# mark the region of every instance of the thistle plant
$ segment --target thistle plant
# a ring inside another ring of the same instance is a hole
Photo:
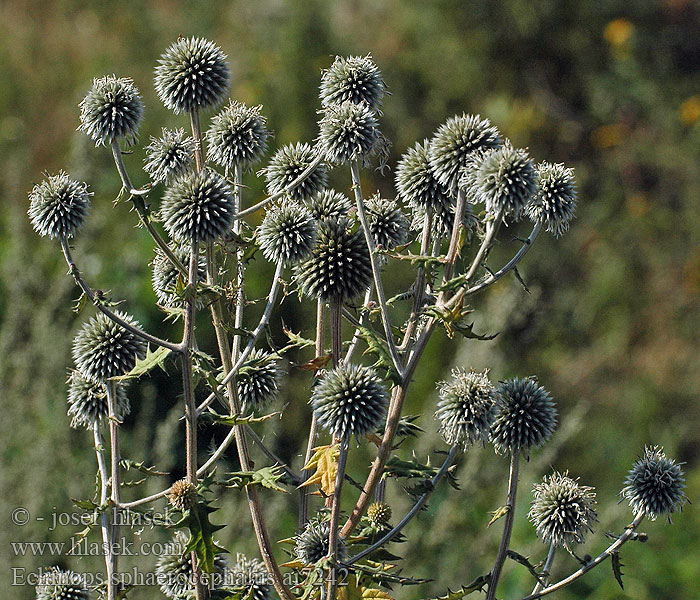
[[[142,150],[135,148],[144,109],[133,80],[108,76],[96,80],[78,109],[79,128],[99,147],[109,147],[123,187],[119,202],[128,202],[155,247],[152,277],[155,304],[183,330],[178,342],[150,334],[130,313],[138,313],[90,286],[72,253],[90,209],[91,188],[62,171],[48,177],[29,192],[28,216],[37,234],[57,240],[85,306],[92,310],[73,342],[74,371],[69,375],[67,412],[73,426],[91,429],[98,471],[99,519],[93,520],[106,550],[104,598],[115,600],[125,594],[110,516],[167,502],[180,517],[172,543],[158,560],[159,588],[167,598],[337,599],[339,585],[351,581],[363,597],[385,597],[384,587],[421,584],[386,547],[410,534],[405,528],[444,480],[456,488],[462,454],[493,451],[493,461],[509,462],[505,505],[494,514],[504,527],[491,571],[475,575],[475,585],[448,596],[455,599],[481,588],[494,600],[507,557],[519,556],[511,547],[520,465],[556,434],[560,415],[551,393],[531,375],[491,382],[489,373],[460,364],[438,388],[434,427],[446,445],[437,464],[410,455],[399,440],[423,431],[403,409],[428,342],[434,337],[462,335],[472,343],[488,343],[473,331],[471,299],[516,270],[543,229],[560,238],[568,229],[578,206],[574,170],[559,163],[536,162],[525,149],[516,148],[489,119],[464,113],[452,117],[405,151],[395,166],[395,197],[364,193],[361,169],[387,159],[380,107],[389,87],[371,56],[338,58],[321,74],[318,131],[313,143],[299,141],[267,152],[273,140],[262,108],[227,98],[231,76],[225,53],[209,39],[181,38],[168,47],[155,66],[155,91],[167,109],[190,119],[182,128],[165,129]],[[549,545],[542,574],[533,566],[534,590],[521,600],[533,600],[566,586],[609,558],[618,579],[620,546],[637,538],[641,520],[676,513],[686,501],[682,468],[658,447],[648,447],[629,473],[621,493],[634,518],[603,552],[553,584],[549,574],[557,548],[570,552],[596,529],[595,491],[558,471],[536,484],[529,516],[537,537]],[[162,366],[177,392],[185,424],[183,472],[156,494],[145,495],[134,485],[124,486],[120,431],[129,407],[125,386],[131,380],[148,376]],[[212,534],[225,525],[217,523],[216,505],[244,494],[261,558],[239,554],[230,567]],[[264,421],[290,410],[301,416],[311,406],[304,461],[285,463],[258,432]],[[281,490],[298,493],[298,526],[287,531],[291,560],[283,564],[267,524],[264,498]],[[296,301],[314,306],[316,322],[298,333],[282,327],[290,342],[278,348],[268,335],[281,301]],[[56,581],[62,572],[54,569],[36,587],[39,600],[90,597],[86,585]],[[253,298],[247,275],[254,260],[271,262],[275,270],[264,298]],[[198,451],[197,433],[214,425],[233,429],[205,459]],[[345,473],[355,456],[354,445],[364,445],[374,458],[359,483]],[[282,365],[313,373],[302,386],[287,388]],[[215,469],[233,446],[241,469],[225,476]],[[124,147],[142,156],[143,173],[131,175],[122,157]],[[200,347],[194,333],[211,321],[216,347]],[[269,195],[255,199],[243,177],[261,178]],[[408,492],[412,507],[403,515],[391,509],[396,495]],[[527,215],[532,231],[512,240]],[[199,119],[223,105],[204,129]],[[405,492],[386,484],[398,478]],[[252,461],[253,445],[264,459]],[[251,169],[268,158],[256,175]]]

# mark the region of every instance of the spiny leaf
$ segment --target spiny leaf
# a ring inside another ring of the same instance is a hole
[[[322,356],[317,357],[305,363],[296,365],[300,369],[306,371],[311,371],[316,372],[321,369],[325,368],[332,358],[332,354],[329,353]]]
[[[367,350],[362,354],[372,354],[376,356],[376,361],[372,366],[376,368],[385,370],[387,379],[400,386],[402,382],[401,377],[396,370],[390,353],[387,345],[380,335],[371,328],[358,324],[357,329],[360,337],[364,340],[367,345]]]
[[[481,591],[489,582],[490,578],[490,574],[486,574],[478,577],[469,584],[461,587],[460,589],[453,591],[448,589],[448,593],[446,595],[431,599],[429,600],[458,600],[476,591]]]
[[[369,600],[394,600],[392,596],[385,592],[377,589],[362,587],[361,598]]]
[[[322,493],[327,497],[331,496],[334,493],[338,467],[338,459],[340,451],[339,443],[314,448],[314,453],[309,461],[302,469],[310,471],[316,470],[300,487],[316,484],[320,485]]]
[[[91,511],[96,509],[100,506],[94,502],[90,500],[80,500],[71,498],[71,500],[75,506],[84,510]]]
[[[274,412],[260,417],[256,417],[252,414],[247,416],[235,415],[221,415],[211,411],[211,416],[212,422],[219,424],[227,425],[232,427],[240,425],[263,422],[280,414],[279,412]]]
[[[194,551],[197,556],[198,563],[203,572],[213,573],[215,569],[214,564],[215,555],[227,551],[215,543],[213,539],[213,533],[223,528],[223,525],[213,525],[209,519],[209,514],[216,510],[204,502],[200,502],[184,512],[182,520],[173,526],[178,527],[185,527],[189,529],[190,536],[183,553],[184,554]]]
[[[507,557],[524,566],[525,566],[535,579],[540,583],[544,583],[544,581],[541,574],[537,572],[536,568],[529,562],[528,558],[512,550],[507,550]]]
[[[260,485],[266,488],[287,493],[288,491],[278,485],[278,481],[284,477],[281,467],[277,466],[265,467],[255,471],[243,471],[227,473],[230,478],[220,483],[227,487],[238,488],[242,488],[249,485]]]
[[[144,462],[136,462],[130,459],[126,458],[122,458],[120,461],[120,465],[126,470],[134,469],[150,476],[165,476],[169,475],[169,473],[156,470],[155,467],[146,466]]]
[[[164,347],[160,347],[156,350],[152,352],[149,348],[144,359],[137,359],[134,367],[126,374],[112,378],[113,380],[122,381],[126,381],[138,378],[148,373],[155,368],[159,367],[165,370],[163,365],[172,351]]]
[[[498,520],[504,516],[510,511],[510,506],[504,505],[495,510],[488,513],[493,516],[487,525],[488,528]]]
[[[613,573],[616,580],[622,589],[624,589],[623,581],[622,578],[623,574],[621,569],[624,565],[622,564],[619,552],[613,552],[611,556],[611,561]]]
[[[438,257],[414,254],[409,251],[407,254],[391,254],[390,256],[398,260],[409,261],[412,265],[417,264],[424,266],[443,264],[446,262],[445,257]]]

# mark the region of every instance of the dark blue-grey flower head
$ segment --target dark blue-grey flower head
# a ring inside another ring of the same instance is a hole
[[[240,368],[236,381],[238,396],[244,412],[259,412],[276,399],[279,392],[279,386],[282,373],[278,364],[277,355],[257,349],[252,351],[250,355]]]
[[[344,219],[336,221],[327,220],[319,223],[317,241],[310,258],[296,266],[295,277],[301,289],[306,295],[326,301],[352,298],[365,291],[372,280],[372,271],[370,258],[363,234],[359,231],[352,232],[349,228],[349,222]]]
[[[325,107],[335,104],[340,104],[347,101],[357,104],[364,103],[375,111],[380,108],[383,97],[386,93],[386,85],[377,66],[369,55],[362,57],[357,56],[343,57],[336,57],[331,67],[322,72],[320,91],[321,105]]]
[[[248,169],[261,160],[267,149],[270,133],[267,128],[266,118],[261,114],[262,106],[256,106],[250,107],[234,100],[218,114],[213,117],[210,127],[206,133],[208,159],[226,169],[231,170],[237,166],[243,169]]]
[[[287,200],[269,210],[268,211],[259,229],[259,236],[260,244],[263,254],[269,261],[286,265],[297,263],[310,255],[316,242],[316,222],[308,208],[298,202]]]
[[[329,521],[323,521],[316,518],[309,521],[303,531],[295,537],[295,544],[294,553],[297,559],[306,565],[313,565],[328,555],[329,547],[328,541],[330,529]],[[346,556],[346,548],[344,538],[340,537],[338,540],[338,560],[342,561]]]
[[[670,521],[671,514],[677,510],[681,510],[687,499],[684,491],[685,487],[685,477],[680,465],[672,459],[668,459],[660,446],[646,446],[643,455],[634,464],[625,481],[625,486],[621,492],[621,496],[628,501],[635,514],[642,513],[651,520],[655,520],[658,516],[667,515]]]
[[[81,374],[88,379],[99,382],[103,382],[107,379],[127,373],[135,366],[136,360],[144,358],[146,350],[146,344],[142,339],[113,321],[102,313],[99,313],[83,325],[73,341],[72,354],[76,365]],[[116,315],[131,326],[138,326],[138,323],[132,316],[117,310]]]
[[[378,121],[375,112],[365,103],[356,104],[347,100],[341,104],[333,104],[326,107],[320,122],[319,145],[328,162],[335,165],[340,165],[355,159],[366,159],[377,151],[379,144],[382,140],[378,127]]]
[[[395,200],[383,199],[377,194],[364,202],[369,223],[369,227],[376,246],[386,249],[393,249],[404,244],[408,241],[409,221]]]
[[[542,482],[533,486],[533,500],[527,517],[535,525],[538,535],[543,542],[570,549],[575,544],[583,543],[585,533],[593,531],[592,526],[598,519],[594,508],[596,504],[596,495],[593,487],[583,486],[576,480],[568,477],[568,473],[555,473],[544,477]]]
[[[513,148],[509,143],[503,146],[475,155],[463,169],[460,183],[472,202],[485,204],[486,211],[492,215],[512,216],[516,221],[521,218],[528,203],[537,189],[538,176],[533,163],[525,149]]]
[[[346,219],[353,205],[349,198],[345,195],[333,189],[328,188],[312,197],[310,201],[310,209],[313,216],[317,221]]]
[[[57,567],[53,567],[41,575],[38,580],[36,588],[36,600],[87,600],[91,597],[87,583],[87,576],[70,571],[65,571]]]
[[[557,427],[557,410],[548,392],[540,386],[534,377],[514,378],[500,383],[497,388],[496,416],[491,430],[491,439],[497,451],[514,453],[521,451],[527,456],[530,448],[536,448],[547,442]]]
[[[537,190],[527,206],[527,215],[533,222],[542,224],[547,231],[558,237],[564,234],[569,228],[569,224],[575,215],[577,200],[577,191],[573,169],[567,168],[561,163],[553,164],[544,162],[537,165],[538,185]]]
[[[108,416],[109,411],[106,385],[86,378],[79,371],[73,371],[68,380],[68,416],[72,418],[71,427],[75,428],[82,427],[91,428]],[[130,408],[124,385],[116,385],[116,415],[119,420],[124,416],[129,414]]]
[[[230,73],[226,55],[211,41],[201,38],[180,38],[165,50],[161,56],[155,69],[155,90],[166,107],[177,114],[212,108],[220,104],[226,96],[229,86]]]
[[[435,416],[440,424],[440,433],[447,444],[452,445],[460,445],[464,451],[471,445],[488,441],[491,427],[495,416],[496,393],[495,388],[488,378],[488,371],[479,372],[454,369],[450,380],[441,382],[438,387],[439,399]]]
[[[128,78],[118,78],[113,75],[93,80],[93,86],[80,104],[80,130],[84,131],[97,145],[110,145],[115,141],[124,139],[129,143],[135,142],[143,115],[143,103],[140,93],[132,80]]]
[[[454,203],[448,194],[444,186],[439,182],[430,165],[429,156],[430,141],[424,139],[423,143],[418,142],[404,154],[397,165],[396,172],[396,188],[401,198],[411,206],[424,210],[429,209],[435,212],[443,211]]]
[[[227,584],[243,591],[243,597],[252,600],[271,600],[275,597],[273,584],[265,566],[261,560],[255,558],[249,559],[244,554],[238,553],[236,556],[236,561],[229,569],[227,576]]]
[[[261,171],[265,176],[267,184],[267,190],[269,194],[275,194],[286,191],[292,199],[302,201],[312,197],[327,187],[327,170],[324,164],[319,164],[304,181],[291,190],[287,188],[310,166],[316,157],[315,150],[309,145],[305,143],[298,143],[284,146],[275,153],[266,168]]]
[[[185,600],[193,597],[194,585],[195,580],[190,552],[184,552],[187,545],[187,535],[181,531],[177,531],[172,542],[166,545],[163,553],[158,559],[156,566],[155,574],[162,593],[172,600]],[[216,554],[214,558],[214,573],[209,574],[199,573],[209,589],[217,589],[225,581],[226,561],[222,554]]]
[[[87,184],[73,180],[65,172],[61,171],[56,175],[50,176],[41,183],[35,185],[29,195],[30,205],[27,213],[34,230],[41,235],[52,238],[71,238],[81,228],[90,209],[90,197],[93,193],[88,190]]]
[[[211,170],[205,170],[201,172],[192,172],[178,178],[166,189],[161,205],[160,216],[166,230],[174,240],[185,243],[213,241],[223,236],[230,230],[235,214],[234,198],[229,184],[217,173]]]
[[[360,436],[375,431],[385,418],[388,399],[386,389],[373,369],[358,365],[342,365],[326,373],[317,384],[312,392],[311,405],[319,424],[339,439],[346,440],[353,436]]]
[[[180,289],[184,289],[186,283],[184,277],[173,264],[169,257],[158,247],[152,265],[152,286],[160,306],[167,308],[184,308],[186,302],[177,292],[179,283]],[[185,267],[189,264],[189,248],[178,246],[173,249],[174,254]],[[206,262],[204,256],[199,256],[198,279],[203,282],[206,278]],[[196,303],[200,309],[203,305],[201,299],[197,298]]]
[[[183,128],[173,130],[162,128],[162,137],[158,138],[151,137],[151,143],[145,148],[146,152],[144,170],[155,183],[169,183],[175,178],[192,170],[196,145],[194,138],[186,135]]]
[[[468,115],[464,114],[449,119],[442,125],[438,129],[430,143],[429,154],[429,162],[436,179],[452,195],[456,194],[461,170],[468,162],[474,152],[483,151],[500,146],[503,141],[496,127],[492,126],[488,119],[483,119],[478,115]]]

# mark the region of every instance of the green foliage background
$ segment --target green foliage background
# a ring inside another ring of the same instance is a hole
[[[424,414],[421,424],[429,433],[414,448],[422,456],[440,446],[432,419],[435,382],[447,376],[450,366],[492,368],[493,378],[536,373],[558,402],[563,420],[555,440],[525,467],[513,547],[538,562],[546,551],[525,519],[531,482],[553,468],[566,469],[599,490],[601,531],[622,528],[631,515],[615,498],[626,472],[645,443],[659,443],[686,465],[690,499],[700,498],[700,379],[700,177],[700,48],[698,4],[689,0],[576,2],[568,0],[478,2],[375,0],[146,1],[85,3],[75,0],[10,0],[0,4],[0,440],[0,527],[3,557],[0,586],[10,590],[14,567],[31,570],[57,563],[86,571],[100,568],[97,559],[15,555],[11,541],[65,541],[81,527],[48,528],[46,520],[17,528],[9,518],[14,507],[26,507],[34,517],[70,510],[70,499],[90,496],[95,468],[89,433],[71,430],[65,411],[65,379],[72,336],[82,319],[69,311],[76,294],[55,245],[32,234],[26,218],[27,192],[43,173],[65,168],[95,190],[93,215],[75,250],[88,280],[120,297],[151,331],[168,334],[153,303],[145,257],[152,257],[152,246],[126,205],[110,206],[119,188],[108,154],[77,133],[78,103],[94,77],[113,73],[134,78],[148,104],[142,142],[165,126],[185,126],[161,107],[152,88],[152,68],[160,52],[179,35],[201,35],[217,40],[232,61],[234,99],[263,105],[278,144],[315,137],[318,76],[336,54],[373,54],[393,92],[384,105],[383,131],[394,143],[391,165],[417,139],[428,137],[445,118],[462,111],[486,114],[518,145],[528,145],[533,156],[575,166],[580,187],[579,217],[564,239],[541,238],[521,268],[531,294],[512,281],[499,284],[477,303],[476,331],[502,332],[494,342],[448,342],[439,334],[431,345],[409,400],[408,412]],[[503,503],[507,463],[488,450],[472,450],[460,470],[463,493],[440,488],[425,513],[407,530],[410,541],[394,550],[407,558],[406,573],[438,580],[422,588],[395,590],[399,598],[425,598],[459,586],[488,571],[498,543],[499,524],[487,530],[488,512]],[[697,598],[700,522],[696,508],[689,506],[672,527],[662,522],[645,525],[651,541],[625,548],[626,588],[621,592],[605,565],[558,598]],[[182,461],[177,384],[160,375],[133,388],[126,442],[132,456],[178,475]],[[294,403],[267,434],[277,451],[299,466],[309,375],[292,370],[284,400]],[[232,551],[255,552],[246,509],[235,491],[220,500],[221,541]],[[264,494],[266,513],[279,540],[294,529],[293,499]],[[510,564],[503,580],[503,598],[524,596],[531,584],[523,567]],[[312,315],[290,296],[280,314],[295,331],[312,326]],[[251,270],[251,297],[262,296],[272,271],[259,257]],[[392,194],[391,178],[366,171],[366,185]],[[370,456],[359,449],[349,468],[359,476]],[[407,503],[399,487],[389,484],[396,515]],[[560,558],[554,572],[562,575],[576,566],[574,560]],[[581,552],[597,553],[605,543],[598,534]],[[12,587],[14,598],[33,598],[32,588]],[[155,590],[138,589],[129,598],[155,598]],[[127,162],[135,174],[143,158],[140,151]],[[250,177],[250,202],[261,190]],[[131,561],[146,570],[153,556]],[[350,183],[343,173],[335,183],[346,190]],[[155,492],[167,483],[156,480],[147,489]],[[143,535],[165,540],[163,533],[145,531]]]

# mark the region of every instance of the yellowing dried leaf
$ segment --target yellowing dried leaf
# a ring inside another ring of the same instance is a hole
[[[300,487],[315,484],[320,485],[322,493],[326,496],[331,496],[334,492],[338,469],[339,443],[314,448],[314,453],[307,465],[304,466],[304,470],[316,470]]]

